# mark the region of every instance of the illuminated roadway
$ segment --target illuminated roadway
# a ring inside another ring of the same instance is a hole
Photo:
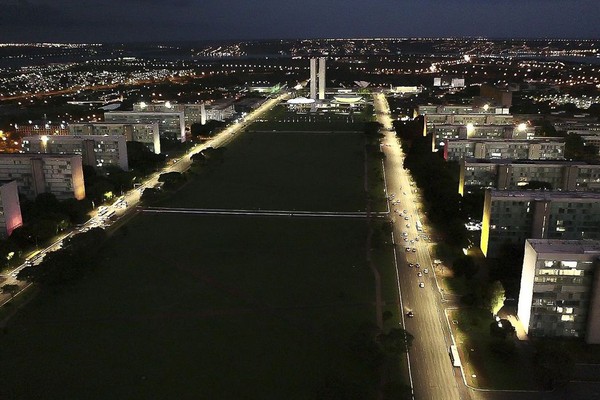
[[[242,121],[229,125],[213,138],[202,144],[195,146],[177,160],[173,160],[161,170],[151,175],[138,187],[127,192],[122,196],[125,207],[120,207],[115,204],[107,206],[107,210],[104,215],[114,214],[113,220],[99,216],[97,211],[93,211],[89,220],[84,224],[70,231],[59,235],[53,243],[37,252],[27,260],[34,265],[38,265],[46,254],[61,248],[64,240],[78,233],[97,227],[105,228],[124,216],[136,210],[136,206],[139,204],[141,195],[144,189],[154,187],[159,183],[158,179],[161,174],[168,172],[184,172],[192,165],[190,156],[209,147],[215,148],[225,146],[248,126],[264,113],[271,109],[280,102],[288,98],[290,93],[286,92],[277,97],[269,99],[256,109],[248,114]],[[16,277],[19,271],[28,265],[24,263],[16,268],[0,275],[0,286],[8,284],[18,284],[20,288],[18,295],[31,285],[17,281]],[[11,300],[10,295],[0,293],[0,307]]]
[[[395,195],[390,201],[390,209],[394,227],[393,231],[396,249],[400,292],[403,309],[405,327],[415,338],[409,353],[410,359],[410,368],[414,394],[416,400],[443,400],[470,399],[469,393],[462,383],[460,369],[453,367],[449,355],[451,340],[438,289],[435,281],[432,260],[429,253],[429,245],[423,238],[422,232],[418,232],[415,224],[418,220],[419,197],[413,192],[417,186],[410,186],[409,172],[403,169],[404,155],[393,130],[387,102],[383,94],[374,94],[374,105],[378,120],[384,127],[385,136],[382,140],[382,149],[386,156],[384,162],[387,192],[389,196]],[[403,240],[402,232],[407,232],[409,240],[420,239],[412,244]],[[408,267],[408,262],[420,263],[420,269]],[[430,271],[419,278],[417,273],[426,269]],[[416,248],[416,252],[406,252],[405,247]],[[408,311],[415,313],[413,318],[405,317]],[[401,201],[398,205],[391,204],[397,200]],[[409,220],[404,220],[404,215],[409,215]],[[419,287],[420,282],[424,283],[424,288]],[[406,209],[406,214],[400,215]]]

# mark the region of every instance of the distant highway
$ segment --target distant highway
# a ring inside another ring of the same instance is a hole
[[[34,253],[26,262],[14,269],[0,275],[0,287],[6,284],[18,284],[20,288],[18,295],[31,285],[18,281],[16,277],[20,270],[29,265],[37,265],[42,262],[45,255],[60,248],[64,240],[78,233],[83,232],[95,227],[107,228],[122,217],[134,211],[139,203],[143,189],[156,187],[160,174],[171,172],[184,172],[192,165],[191,155],[210,147],[216,148],[224,146],[240,134],[250,124],[263,114],[282,101],[287,99],[290,94],[286,92],[275,98],[269,99],[255,110],[251,112],[241,121],[229,125],[213,138],[202,144],[195,146],[177,160],[172,160],[170,164],[150,176],[139,186],[125,193],[120,201],[107,206],[100,215],[97,209],[92,212],[88,221],[80,226],[58,236],[52,244]],[[0,307],[11,300],[10,294],[0,294]],[[110,219],[108,215],[113,215]]]
[[[470,399],[469,394],[465,387],[460,388],[461,382],[460,369],[453,367],[449,355],[451,340],[435,278],[433,265],[425,233],[417,230],[417,222],[422,223],[419,213],[420,200],[415,186],[411,181],[410,175],[403,167],[404,155],[393,130],[388,103],[383,94],[374,94],[374,105],[378,120],[383,126],[385,136],[382,142],[382,149],[386,156],[384,163],[385,168],[386,186],[390,204],[399,280],[405,327],[415,338],[409,354],[414,394],[416,400],[447,400]],[[420,268],[409,267],[408,262],[420,264]],[[413,319],[405,316],[410,310],[414,313]],[[411,251],[406,251],[407,246]],[[426,268],[428,273],[423,273]]]

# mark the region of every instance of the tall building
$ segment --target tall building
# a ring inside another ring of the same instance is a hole
[[[122,123],[110,123],[106,122],[103,123],[68,124],[69,134],[77,136],[100,135],[105,135],[109,136],[116,135],[121,135],[125,137],[127,141],[134,141],[142,143],[150,150],[156,154],[160,154],[160,145],[159,128],[158,123],[134,123],[130,124]]]
[[[105,122],[123,123],[130,124],[137,124],[142,123],[146,124],[157,123],[159,127],[159,134],[161,138],[184,141],[186,140],[184,111],[176,112],[144,112],[122,111],[104,112]]]
[[[23,138],[22,141],[23,150],[27,153],[58,154],[77,154],[82,156],[83,165],[95,167],[117,166],[125,171],[129,170],[126,140],[125,136],[119,135],[103,136],[105,135],[96,135],[78,136],[68,135],[66,136],[32,136]]]
[[[195,104],[191,103],[179,103],[167,101],[162,102],[150,103],[141,102],[133,104],[133,112],[184,112],[184,119],[186,128],[190,128],[192,124],[197,123],[204,124],[203,120],[203,116],[205,116],[205,103],[199,103]]]
[[[528,239],[525,243],[525,249],[518,306],[518,316],[528,335],[540,337],[585,337],[586,342],[596,344],[600,343],[600,293],[598,289],[600,260],[600,240],[566,240]]]
[[[541,182],[549,184],[551,190],[572,191],[593,191],[600,192],[600,165],[589,165],[583,162],[563,161],[518,160],[502,159],[493,160],[475,159],[462,159],[460,163],[459,194],[463,195],[466,189],[470,187],[477,187],[492,188],[502,190],[517,190],[533,182]]]
[[[12,231],[22,225],[22,218],[17,185],[16,181],[4,181],[0,183],[0,237],[5,238],[11,235]]]
[[[310,98],[316,100],[317,98],[317,59],[315,58],[311,58],[310,61]]]
[[[454,104],[436,105],[427,104],[429,105],[419,105],[416,110],[417,115],[444,114],[496,114],[494,115],[503,114],[510,115],[509,109],[504,107],[499,107],[486,105],[480,106],[482,107],[471,105]]]
[[[476,126],[472,124],[463,125],[461,124],[436,124],[427,129],[427,133],[431,133],[432,143],[432,151],[438,151],[444,148],[445,144],[450,140],[465,139],[528,139],[527,132],[521,132],[512,125],[480,125]]]
[[[60,200],[72,198],[79,200],[85,198],[85,189],[81,155],[33,154],[0,154],[0,181],[12,180],[16,181],[20,193],[29,199],[33,199],[41,193],[52,193]]]
[[[319,58],[319,71],[318,75],[319,87],[319,97],[320,101],[325,99],[326,77],[326,60],[324,57],[320,57],[322,58]]]
[[[51,135],[68,135],[68,127],[64,124],[55,125],[42,123],[37,124],[33,123],[34,124],[20,125],[16,126],[16,133],[20,136]]]
[[[498,257],[503,246],[509,244],[521,246],[528,239],[562,239],[569,240],[592,239],[596,240],[600,239],[600,193],[578,192],[557,192],[530,190],[520,191],[501,191],[493,189],[487,189],[485,195],[482,220],[481,242],[480,246],[482,253],[487,257],[494,258]]]
[[[484,139],[475,138],[471,139],[451,139],[444,143],[444,159],[457,161],[468,158],[489,159],[537,160],[560,160],[564,159],[565,142],[557,138],[551,138],[527,140],[512,139]]]

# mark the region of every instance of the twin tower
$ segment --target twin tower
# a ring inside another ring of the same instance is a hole
[[[318,86],[319,90],[318,97],[319,100],[325,100],[326,65],[326,61],[324,57],[318,59],[319,68],[318,66],[318,75],[317,72],[317,58],[310,58],[310,98],[316,100],[317,98],[317,77],[318,79]]]

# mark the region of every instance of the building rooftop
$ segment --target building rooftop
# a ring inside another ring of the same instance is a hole
[[[507,143],[564,143],[564,138],[557,138],[551,137],[545,138],[523,139],[494,138],[470,137],[472,138],[460,139],[448,139],[448,140],[456,143],[461,142],[474,142]]]
[[[527,241],[534,249],[537,253],[560,253],[583,254],[598,254],[600,257],[600,240],[572,240],[550,239],[527,239]]]
[[[579,200],[593,200],[600,201],[600,193],[588,192],[557,191],[531,190],[506,190],[488,189],[491,193],[492,198],[496,199],[503,198],[538,200],[562,200],[567,199],[576,201]]]
[[[560,160],[538,160],[516,159],[488,159],[468,158],[464,159],[465,164],[471,164],[469,165],[477,164],[510,165],[524,165],[563,166],[597,166],[594,164],[589,164],[585,162],[578,161]]]

